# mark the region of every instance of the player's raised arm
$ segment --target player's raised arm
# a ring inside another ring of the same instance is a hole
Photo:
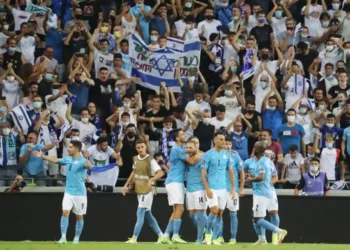
[[[32,154],[37,157],[39,158],[43,158],[41,159],[46,160],[52,163],[58,163],[58,158],[44,155],[41,151],[34,151]]]

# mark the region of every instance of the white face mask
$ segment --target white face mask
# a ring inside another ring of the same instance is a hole
[[[163,129],[167,132],[169,132],[173,129],[169,128],[165,128]]]
[[[14,76],[7,76],[7,79],[9,82],[13,82],[15,78]]]
[[[77,136],[73,136],[71,139],[71,141],[80,141],[80,138]]]
[[[121,122],[121,123],[122,126],[126,126],[130,123],[128,122]]]
[[[9,129],[11,128],[3,128],[2,133],[6,136],[9,134],[11,130]]]
[[[334,46],[332,45],[327,45],[326,48],[327,51],[329,52],[333,50],[334,48]]]
[[[325,124],[328,126],[326,127],[333,128],[334,124],[329,123]]]
[[[240,135],[242,134],[242,131],[234,131],[235,134]]]
[[[186,28],[189,29],[193,28],[192,27],[192,25],[188,24],[186,24]]]
[[[293,123],[295,120],[295,116],[287,116],[287,118],[288,122]]]
[[[6,30],[10,29],[9,28],[9,24],[8,26],[7,24],[2,27]]]
[[[203,123],[207,125],[209,124],[210,120],[210,118],[203,118]]]
[[[84,123],[88,123],[89,122],[89,118],[81,118],[81,121]]]

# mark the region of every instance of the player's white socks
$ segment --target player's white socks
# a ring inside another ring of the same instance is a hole
[[[139,236],[133,235],[132,238],[136,241],[137,241],[137,237]]]
[[[164,235],[164,238],[169,238],[171,236],[167,233],[164,233],[163,237]]]
[[[61,238],[62,236],[62,238],[66,238],[66,234],[62,234]]]
[[[173,238],[175,238],[179,237],[179,234],[173,234]]]
[[[275,233],[276,232],[278,234],[282,232],[283,230],[279,228],[276,227]]]

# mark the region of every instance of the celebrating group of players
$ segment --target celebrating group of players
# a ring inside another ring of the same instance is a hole
[[[213,139],[214,147],[205,153],[199,151],[199,138],[193,137],[186,142],[186,135],[181,129],[172,133],[175,144],[171,149],[170,156],[171,167],[165,183],[168,197],[169,205],[174,207],[164,235],[151,211],[154,196],[153,189],[154,183],[163,176],[163,172],[153,157],[149,155],[146,142],[140,139],[135,143],[138,155],[134,157],[133,171],[122,190],[123,196],[129,191],[128,186],[133,182],[138,199],[137,219],[132,238],[125,243],[136,244],[145,219],[158,236],[158,243],[168,244],[177,243],[188,243],[179,237],[186,192],[186,205],[192,222],[197,228],[197,235],[196,244],[220,245],[224,244],[223,233],[223,221],[222,216],[225,208],[229,209],[231,234],[230,245],[235,244],[238,225],[237,213],[239,209],[239,198],[244,195],[244,182],[251,182],[253,191],[253,225],[259,240],[254,244],[266,244],[265,229],[272,231],[272,244],[276,245],[282,242],[288,231],[279,228],[278,203],[276,194],[273,185],[278,179],[276,170],[272,161],[264,155],[266,145],[262,142],[257,142],[254,147],[254,157],[242,162],[238,154],[232,150],[232,143],[230,138],[226,138],[222,132],[216,132]],[[76,234],[72,244],[78,244],[84,223],[83,216],[86,212],[87,202],[84,181],[87,168],[92,168],[91,164],[80,155],[81,143],[77,141],[72,141],[68,149],[69,156],[59,159],[47,156],[40,152],[33,152],[36,156],[52,162],[66,165],[67,172],[65,193],[62,204],[61,231],[62,236],[58,243],[63,244],[67,242],[66,237],[69,214],[71,210],[76,214]],[[270,215],[271,223],[265,220],[267,210]],[[208,206],[210,210],[209,215],[205,214]],[[187,183],[186,190],[184,183],[186,178]]]

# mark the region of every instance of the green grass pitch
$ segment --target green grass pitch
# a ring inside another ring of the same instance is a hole
[[[181,250],[204,249],[218,249],[227,250],[231,249],[244,250],[254,250],[261,249],[268,250],[272,249],[281,250],[332,250],[330,249],[339,250],[348,250],[350,245],[330,244],[281,244],[277,246],[274,246],[270,244],[266,245],[253,246],[251,243],[239,243],[233,246],[230,246],[226,244],[221,246],[193,245],[195,243],[191,243],[179,245],[157,245],[153,243],[140,243],[132,245],[116,242],[82,242],[78,245],[74,245],[70,242],[64,245],[59,245],[54,242],[0,242],[0,249],[3,250]]]

